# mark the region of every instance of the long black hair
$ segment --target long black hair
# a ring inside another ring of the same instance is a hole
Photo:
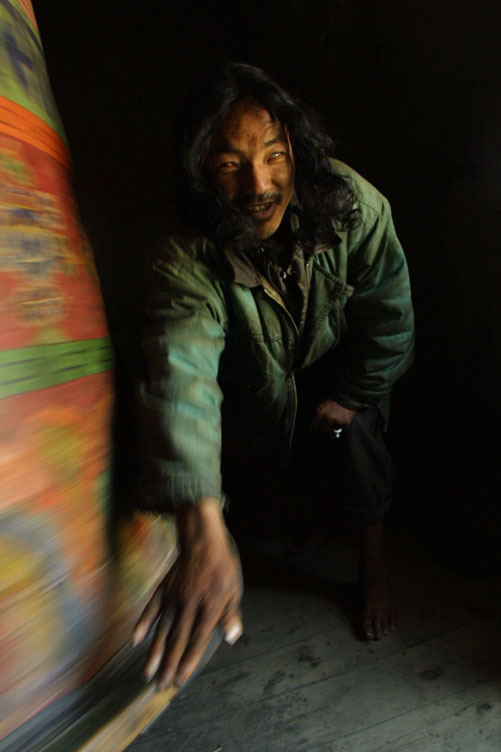
[[[335,146],[315,113],[302,105],[274,81],[271,76],[259,68],[241,62],[225,62],[214,67],[202,77],[188,94],[180,134],[182,146],[179,152],[175,194],[179,200],[177,209],[185,223],[193,225],[223,243],[236,239],[240,222],[240,236],[246,235],[241,214],[238,218],[210,177],[206,165],[213,137],[219,125],[239,100],[248,99],[256,101],[288,130],[295,162],[295,193],[288,211],[295,213],[299,219],[296,235],[305,243],[327,243],[336,242],[332,221],[337,220],[345,230],[358,225],[359,215],[354,194],[345,181],[333,172],[329,160]]]

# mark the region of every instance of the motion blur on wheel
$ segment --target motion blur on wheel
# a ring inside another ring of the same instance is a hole
[[[175,556],[174,536],[168,522],[145,515],[119,516],[110,492],[111,432],[113,404],[112,351],[91,251],[79,223],[70,182],[70,157],[51,93],[35,17],[29,0],[4,0],[0,5],[0,448],[0,750],[122,750],[171,697],[143,683],[144,653],[130,648],[130,633],[149,593]]]

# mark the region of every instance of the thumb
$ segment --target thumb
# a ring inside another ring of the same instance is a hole
[[[240,609],[236,608],[233,608],[225,614],[221,621],[221,626],[225,640],[228,644],[232,645],[240,638],[243,633],[243,624]]]

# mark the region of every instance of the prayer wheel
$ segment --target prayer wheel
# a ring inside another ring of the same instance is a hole
[[[92,254],[78,220],[70,179],[70,157],[50,89],[34,13],[29,0],[2,0],[0,7],[0,600],[0,750],[122,750],[148,720],[163,708],[171,696],[145,686],[141,671],[145,656],[129,647],[132,627],[156,581],[164,574],[175,554],[174,534],[168,521],[143,514],[120,519],[110,492],[111,430],[113,404],[113,356]]]

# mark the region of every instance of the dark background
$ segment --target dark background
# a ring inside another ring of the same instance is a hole
[[[416,364],[395,390],[390,441],[400,469],[397,506],[406,515],[425,522],[441,545],[461,566],[484,573],[500,566],[499,448],[501,348],[500,264],[498,235],[501,171],[499,143],[501,130],[500,77],[500,4],[495,0],[275,0],[264,2],[162,2],[158,0],[85,0],[34,0],[52,83],[73,155],[80,206],[96,255],[111,328],[122,362],[122,373],[133,366],[133,343],[142,308],[142,271],[145,255],[165,229],[167,158],[180,95],[199,72],[216,59],[231,57],[266,67],[282,84],[320,112],[338,145],[338,156],[357,169],[389,197],[411,270],[418,331]],[[125,385],[121,395],[125,410],[129,394]]]

